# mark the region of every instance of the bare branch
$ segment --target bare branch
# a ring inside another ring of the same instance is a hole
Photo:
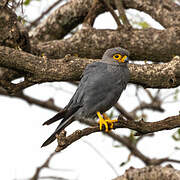
[[[0,86],[1,86],[5,89],[6,89],[9,94],[15,94],[20,91],[35,84],[36,83],[31,82],[27,80],[25,80],[17,84],[14,84],[5,80],[0,80]]]
[[[93,0],[73,0],[60,7],[38,26],[37,27],[36,29],[31,32],[33,39],[33,41],[48,41],[62,38],[71,31],[75,27],[83,22],[85,17],[86,17],[93,2]],[[142,0],[122,0],[123,4],[126,9],[132,8],[135,9],[145,12],[151,16],[165,27],[179,26],[180,24],[178,17],[177,19],[179,12],[179,8],[177,4],[176,4],[171,0],[165,0],[161,1],[159,0],[155,1],[149,0],[144,1]],[[97,15],[106,11],[104,8],[100,8],[97,13]],[[115,7],[112,0],[110,4],[114,7]],[[49,27],[53,27],[54,28],[49,28]],[[66,21],[63,20],[65,19]]]
[[[131,27],[131,24],[130,24],[128,19],[126,15],[123,7],[122,0],[115,0],[114,3],[115,1],[115,5],[117,8],[119,13],[119,17],[120,17],[122,21],[126,28],[127,25],[127,27]]]
[[[117,110],[125,117],[130,120],[135,120],[136,118],[137,117],[133,117],[130,112],[129,114],[119,103],[116,103],[114,107],[117,109],[115,110]]]
[[[98,14],[98,12],[97,14],[98,10],[102,8],[102,4],[98,1],[100,0],[93,0],[92,6],[91,7],[87,15],[84,20],[83,25],[87,25],[88,23],[89,26],[93,26],[95,20]]]
[[[140,134],[146,134],[155,132],[164,130],[168,130],[173,129],[179,127],[180,127],[180,115],[176,115],[178,116],[173,116],[166,118],[166,119],[155,122],[144,122],[143,120],[139,121],[137,121],[125,120],[121,117],[118,118],[118,124],[114,126],[117,128],[128,128],[134,130],[138,132],[137,135]]]
[[[33,30],[30,32],[32,39],[33,42],[46,41],[54,40],[57,39],[61,39],[66,35],[73,29],[78,25],[82,23],[87,15],[92,5],[93,1],[94,0],[71,0],[57,9],[46,19]],[[98,9],[98,14],[103,11],[102,10],[101,8],[99,11]]]
[[[13,94],[8,94],[7,92],[0,88],[0,95],[2,95],[10,97],[14,97],[19,98],[25,101],[31,105],[32,104],[38,105],[38,106],[49,109],[55,111],[59,112],[61,109],[61,108],[55,105],[53,99],[50,99],[46,101],[42,101],[37,99],[24,94],[24,93],[20,91],[20,92],[17,93],[12,95]]]
[[[72,81],[79,80],[82,73],[86,65],[93,62],[98,60],[80,58],[76,57],[67,55],[65,58],[61,59],[54,60],[42,57],[38,57],[24,52],[5,47],[0,46],[0,66],[19,71],[25,73],[27,84],[22,82],[22,86],[16,85],[18,88],[22,89],[25,87],[30,85],[30,83],[39,83],[51,81]],[[129,82],[139,84],[145,87],[158,88],[167,88],[176,87],[180,85],[180,74],[179,70],[180,64],[180,57],[176,56],[173,60],[168,63],[160,64],[149,64],[141,65],[129,64],[129,68],[131,73],[131,78]]]
[[[113,129],[120,128],[126,128],[131,129],[136,131],[140,134],[146,134],[164,130],[169,130],[175,128],[180,127],[180,115],[175,116],[169,117],[163,120],[155,122],[148,122],[140,121],[136,122],[131,120],[126,120],[121,117],[119,118],[117,123],[114,123],[114,125]],[[100,132],[98,125],[93,127],[86,128],[82,130],[77,130],[72,134],[66,137],[66,132],[65,134],[63,130],[60,134],[61,135],[57,135],[58,143],[58,147],[56,148],[56,152],[57,152],[61,151],[66,148],[73,143],[83,137],[91,134],[96,132]]]
[[[180,171],[179,171],[175,169],[171,166],[162,167],[160,166],[147,166],[147,167],[139,169],[138,169],[131,167],[127,170],[126,170],[125,174],[114,179],[115,180],[127,180],[131,179],[138,180],[150,179],[157,180],[163,179],[164,180],[168,180],[172,179],[175,180],[179,180],[180,178]]]
[[[180,14],[180,6],[179,6],[174,2],[171,0],[162,0],[164,1],[158,0],[154,1],[150,0],[145,0],[147,1],[141,0],[123,0],[123,2],[125,6],[125,8],[131,8],[146,12],[148,14],[163,26],[166,28],[174,26],[178,26],[180,25],[180,21],[178,17],[177,19],[179,12]]]
[[[134,114],[137,112],[135,111],[146,109],[153,110],[161,112],[164,112],[164,110],[161,106],[161,104],[156,101],[155,101],[148,103],[144,102],[140,102],[139,106],[136,107],[136,109],[135,107],[131,113]]]
[[[56,156],[56,152],[52,152],[54,153],[51,153],[47,159],[41,166],[37,168],[32,178],[29,179],[32,180],[38,180],[39,176],[40,173],[43,168],[47,168],[49,165],[49,163],[52,158],[52,156],[53,158],[55,154]]]
[[[43,179],[47,179],[50,180],[48,179],[57,180],[68,180],[68,179],[60,177],[52,176],[43,176],[38,178]]]
[[[32,27],[37,26],[37,25],[42,18],[47,14],[55,7],[63,0],[58,0],[53,4],[45,11],[36,19],[32,22],[31,21],[30,26],[27,27],[27,28],[29,31]]]
[[[113,17],[118,27],[118,28],[122,27],[121,23],[118,17],[111,6],[107,0],[98,0],[103,3],[107,9],[111,14]]]
[[[118,47],[122,47],[129,50],[131,53],[131,57],[130,55],[131,60],[147,60],[157,62],[166,62],[170,60],[175,55],[180,55],[180,51],[179,47],[180,45],[180,41],[178,41],[179,37],[179,31],[180,33],[179,27],[174,27],[164,30],[159,30],[151,28],[145,29],[130,29],[126,29],[122,28],[118,30],[103,29],[99,29],[89,28],[78,30],[74,35],[67,39],[54,41],[50,41],[45,43],[41,43],[33,47],[33,52],[40,55],[43,53],[49,58],[61,58],[68,54],[78,54],[79,57],[94,58],[101,58],[105,50],[109,48]],[[166,40],[166,43],[163,41]]]
[[[104,155],[103,157],[103,154],[97,150],[97,148],[90,143],[86,141],[84,141],[85,143],[89,145],[89,147],[90,147],[103,159],[106,163],[114,172],[117,177],[119,174],[113,166],[109,160],[108,161]]]

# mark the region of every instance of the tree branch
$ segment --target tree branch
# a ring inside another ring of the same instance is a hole
[[[178,26],[180,25],[180,21],[177,17],[180,12],[180,6],[179,6],[171,0],[162,0],[164,1],[158,0],[155,1],[151,0],[145,0],[147,1],[141,0],[137,0],[139,1],[133,0],[123,0],[123,1],[125,8],[131,8],[143,11],[148,14],[163,26],[166,28],[174,26]]]
[[[180,171],[179,171],[175,169],[171,166],[167,166],[163,167],[159,166],[147,166],[147,167],[139,169],[138,169],[131,167],[127,170],[126,170],[125,174],[114,179],[115,180],[127,180],[131,179],[136,180],[142,180],[146,179],[153,180],[161,180],[159,179],[168,180],[172,179],[175,180],[179,180],[180,176]]]
[[[125,13],[124,8],[122,2],[122,0],[116,0],[114,1],[115,3],[115,7],[116,5],[119,15],[119,16],[121,19],[124,25],[124,26],[131,27],[131,24],[130,24],[128,19]]]
[[[21,72],[25,72],[25,79],[28,83],[28,86],[32,84],[39,83],[55,81],[72,81],[79,80],[82,73],[86,65],[93,62],[98,60],[80,58],[68,55],[61,59],[49,59],[46,57],[38,57],[22,51],[16,50],[6,47],[0,46],[0,66],[4,67]],[[176,87],[180,85],[180,57],[176,56],[173,60],[168,63],[160,64],[144,64],[146,65],[129,64],[129,68],[131,75],[130,83],[134,83],[139,84],[145,87],[158,88],[169,88]],[[20,86],[17,88],[22,89]],[[27,83],[21,83],[24,85]]]
[[[92,6],[91,7],[88,12],[88,13],[83,22],[83,26],[86,25],[88,25],[93,27],[94,22],[98,14],[99,9],[103,9],[102,8],[103,5],[98,1],[100,0],[93,0]]]
[[[178,116],[173,116],[166,118],[166,119],[154,122],[144,122],[143,120],[139,121],[137,121],[125,120],[121,117],[118,118],[118,124],[115,125],[115,128],[128,128],[134,130],[138,132],[137,135],[140,134],[146,134],[155,132],[164,130],[168,130],[173,129],[179,127],[180,127],[180,115],[176,115]]]
[[[102,3],[103,3],[107,10],[110,12],[114,19],[118,27],[118,29],[122,27],[122,25],[119,18],[118,17],[111,6],[107,0],[98,0]]]
[[[36,26],[37,26],[37,25],[42,18],[47,14],[55,7],[63,0],[58,0],[53,4],[45,11],[36,19],[32,22],[30,24],[27,28],[29,31],[32,27]]]
[[[71,0],[71,1],[60,7],[30,33],[32,35],[33,41],[48,41],[62,38],[78,25],[82,23],[87,15],[92,5],[93,1],[94,0]],[[145,12],[151,16],[165,27],[179,26],[180,24],[178,17],[177,19],[179,12],[179,7],[173,1],[169,0],[165,0],[161,1],[159,0],[155,1],[149,0],[144,1],[142,0],[135,1],[137,0],[122,0],[123,4],[126,9],[132,8],[135,9]],[[105,12],[105,8],[99,8],[99,9],[96,16],[101,13]],[[115,6],[111,0],[111,4],[112,4],[114,8]],[[49,28],[49,27],[53,27],[54,28]]]
[[[175,128],[180,127],[180,115],[175,116],[169,117],[163,120],[155,122],[148,122],[140,121],[136,122],[131,120],[126,120],[121,117],[118,118],[118,122],[116,123],[114,123],[114,125],[113,129],[120,128],[126,128],[131,129],[136,131],[140,134],[146,134],[164,130],[169,130]],[[96,132],[100,132],[99,127],[97,126],[92,126],[94,127],[89,127],[82,130],[77,130],[73,133],[70,135],[66,137],[66,135],[65,131],[63,131],[59,134],[61,135],[57,135],[58,143],[58,147],[56,148],[56,152],[58,152],[64,149],[76,141],[83,137],[91,134]],[[105,129],[103,126],[103,130]]]
[[[93,3],[93,0],[71,0],[57,9],[46,19],[33,30],[30,32],[31,36],[33,42],[46,41],[61,39],[66,35],[73,29],[78,25],[82,23],[87,15]],[[98,14],[103,11],[101,7],[96,13]]]
[[[52,152],[54,153],[51,153],[49,157],[47,159],[41,166],[37,168],[32,178],[29,179],[32,180],[38,180],[40,172],[43,168],[47,168],[49,165],[49,163],[52,158],[53,157],[55,157],[53,156],[57,153],[56,152]]]
[[[39,54],[40,56],[43,52],[48,58],[61,58],[68,54],[78,54],[79,57],[94,58],[101,58],[105,50],[109,48],[117,47],[119,46],[129,50],[131,53],[130,59],[135,60],[147,60],[157,62],[166,62],[170,60],[175,55],[180,55],[180,48],[179,50],[180,42],[178,40],[180,36],[180,27],[174,27],[164,30],[159,30],[151,28],[147,29],[129,29],[128,31],[124,28],[118,30],[114,30],[102,29],[100,30],[92,28],[88,28],[77,31],[74,35],[67,39],[54,41],[50,41],[45,43],[41,43],[33,47],[34,54]],[[166,40],[166,43],[163,41]]]

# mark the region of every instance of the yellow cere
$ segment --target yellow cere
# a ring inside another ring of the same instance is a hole
[[[126,54],[121,60],[121,62],[125,62],[126,57],[127,58]]]

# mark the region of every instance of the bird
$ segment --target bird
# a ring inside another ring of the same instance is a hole
[[[71,123],[72,123],[73,119],[72,117],[95,118],[95,117],[99,118],[99,126],[100,130],[103,130],[103,124],[105,127],[105,131],[108,132],[109,128],[108,124],[110,125],[110,129],[114,128],[112,124],[118,120],[112,120],[104,113],[108,110],[114,105],[116,104],[121,95],[121,94],[126,87],[128,83],[130,77],[130,73],[128,67],[129,55],[130,55],[129,51],[120,47],[113,48],[107,49],[103,55],[101,60],[87,65],[83,73],[77,89],[67,105],[63,109],[50,119],[44,122],[43,125],[48,125],[61,119],[60,123],[52,135],[43,143],[41,147],[46,146],[53,142],[56,138],[56,134],[58,134]]]

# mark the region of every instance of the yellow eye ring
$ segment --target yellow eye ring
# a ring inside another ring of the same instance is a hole
[[[120,60],[122,56],[119,54],[115,54],[114,56],[113,54],[113,59],[118,60]]]

